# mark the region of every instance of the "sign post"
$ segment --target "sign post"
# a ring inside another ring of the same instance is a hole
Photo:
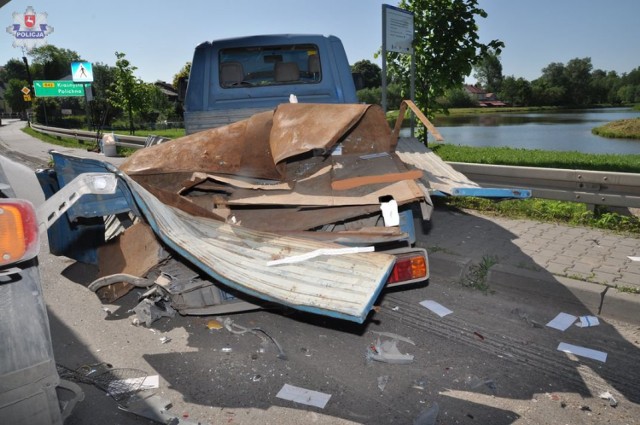
[[[411,55],[411,73],[410,75],[411,89],[410,98],[414,101],[415,81],[415,72],[413,47],[414,31],[414,16],[412,12],[385,4],[382,4],[382,85],[381,89],[382,95],[382,107],[385,114],[387,110],[387,51]],[[413,137],[413,124],[411,130]]]
[[[91,102],[93,99],[91,85],[94,79],[93,76],[92,64],[89,62],[71,62],[71,72],[72,78],[75,83],[82,83],[85,100],[87,120],[87,124],[89,128],[93,128],[91,117]]]

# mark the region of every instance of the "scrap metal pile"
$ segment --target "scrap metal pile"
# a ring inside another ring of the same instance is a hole
[[[363,322],[388,279],[396,262],[396,257],[387,252],[373,252],[376,244],[408,243],[409,236],[398,224],[388,225],[388,218],[399,218],[398,208],[408,208],[409,204],[430,204],[427,189],[416,181],[424,175],[421,170],[407,168],[394,151],[397,135],[392,134],[380,107],[373,105],[351,104],[292,104],[281,104],[276,110],[257,114],[246,120],[194,134],[139,150],[122,164],[119,175],[128,188],[144,220],[126,230],[116,241],[100,250],[101,279],[90,286],[94,290],[108,290],[111,282],[123,274],[132,274],[129,284],[146,287],[145,297],[162,306],[164,301],[182,314],[216,314],[256,308],[254,299],[286,305],[304,311]],[[149,301],[139,309],[150,312],[139,320],[148,323],[166,312],[151,310]],[[156,237],[172,252],[172,263],[159,253]],[[245,306],[230,303],[229,291],[244,294]],[[392,211],[385,216],[380,209],[390,205]],[[148,275],[155,266],[155,276]]]
[[[382,110],[376,105],[351,104],[338,105],[293,103],[280,105],[276,110],[257,114],[246,120],[190,135],[136,152],[119,168],[163,202],[196,216],[212,218],[241,225],[248,228],[273,232],[308,230],[369,215],[379,215],[381,201],[392,199],[399,205],[425,201],[429,194],[413,180],[422,177],[422,171],[409,169],[394,152],[395,142]]]

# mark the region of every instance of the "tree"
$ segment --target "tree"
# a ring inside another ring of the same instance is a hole
[[[99,128],[110,125],[114,118],[123,112],[118,108],[114,108],[109,101],[110,93],[110,89],[115,81],[115,77],[116,69],[108,65],[99,62],[93,64],[93,72],[94,80],[92,84],[92,88],[94,97],[91,106],[92,122]]]
[[[376,64],[368,60],[360,60],[351,66],[351,73],[359,73],[362,77],[364,88],[375,88],[381,86],[381,68]]]
[[[71,74],[71,63],[83,60],[78,53],[69,49],[59,48],[53,45],[48,44],[43,46],[37,47],[29,51],[28,55],[32,57],[33,80],[59,80]]]
[[[456,88],[462,85],[466,76],[471,74],[473,67],[491,50],[500,55],[504,43],[498,40],[493,40],[486,44],[478,42],[476,16],[484,18],[488,15],[483,9],[479,8],[477,0],[401,0],[399,6],[414,13],[414,39],[413,44],[416,66],[416,103],[429,117],[438,111],[446,111],[446,107],[438,104],[437,99],[445,94],[447,90]],[[390,73],[397,75],[404,84],[408,84],[410,73],[410,56],[397,53],[388,53],[388,68]]]
[[[120,108],[127,114],[129,122],[129,130],[130,134],[135,134],[134,121],[134,111],[138,111],[142,109],[144,98],[142,95],[143,88],[141,87],[144,83],[138,79],[133,74],[137,67],[131,65],[125,57],[125,53],[115,52],[117,60],[116,63],[115,78],[109,91],[109,102],[114,106]]]
[[[28,76],[24,62],[21,60],[13,58],[7,61],[7,62],[4,66],[0,67],[0,81],[7,83],[12,79],[24,80],[26,81],[28,80]]]
[[[24,87],[28,87],[28,82],[25,80],[14,79],[10,79],[6,85],[5,88],[4,98],[6,103],[11,109],[13,111],[22,113],[31,106],[29,102],[24,101],[23,94],[20,90]]]
[[[531,85],[528,81],[521,77],[517,79],[513,76],[504,77],[499,94],[499,98],[515,106],[526,106],[530,105],[532,96],[532,90]]]
[[[473,75],[487,92],[496,93],[500,91],[503,80],[502,67],[499,55],[493,50],[489,50],[475,66],[474,68],[475,72]]]
[[[591,73],[592,69],[591,58],[587,57],[582,59],[576,58],[569,61],[565,67],[565,75],[567,83],[567,93],[570,104],[582,106],[586,105],[590,102],[589,91],[591,79]]]
[[[182,67],[180,71],[174,75],[173,79],[172,84],[175,90],[177,91],[181,88],[179,87],[180,83],[179,82],[181,78],[188,78],[190,73],[192,63],[190,62],[186,62],[186,64]]]

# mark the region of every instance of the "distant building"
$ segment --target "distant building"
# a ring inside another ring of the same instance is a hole
[[[174,103],[178,101],[178,94],[176,90],[174,89],[172,84],[167,83],[159,80],[154,83],[155,86],[159,88],[162,93],[166,96],[169,101]]]
[[[464,88],[467,93],[473,98],[478,101],[479,106],[484,107],[498,107],[507,106],[505,103],[497,99],[497,95],[494,93],[488,93],[484,91],[481,87],[470,85],[465,85]]]

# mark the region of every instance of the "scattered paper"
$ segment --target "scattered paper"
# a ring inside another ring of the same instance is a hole
[[[640,262],[640,257],[634,256],[628,256],[628,258],[632,261]]]
[[[552,320],[546,324],[546,326],[563,331],[570,327],[577,319],[577,317],[566,313],[561,312]]]
[[[430,310],[441,317],[443,317],[449,314],[453,313],[453,311],[443,306],[437,302],[432,300],[425,300],[421,302],[420,301],[420,305]]]
[[[600,351],[565,343],[560,343],[557,350],[562,352],[574,354],[580,356],[589,358],[603,362],[606,362],[607,353]]]
[[[576,323],[576,326],[583,327],[589,327],[598,326],[599,324],[599,319],[595,316],[579,316],[580,322]]]
[[[330,394],[322,393],[286,384],[285,384],[275,397],[307,405],[323,408],[325,407],[331,396]]]

